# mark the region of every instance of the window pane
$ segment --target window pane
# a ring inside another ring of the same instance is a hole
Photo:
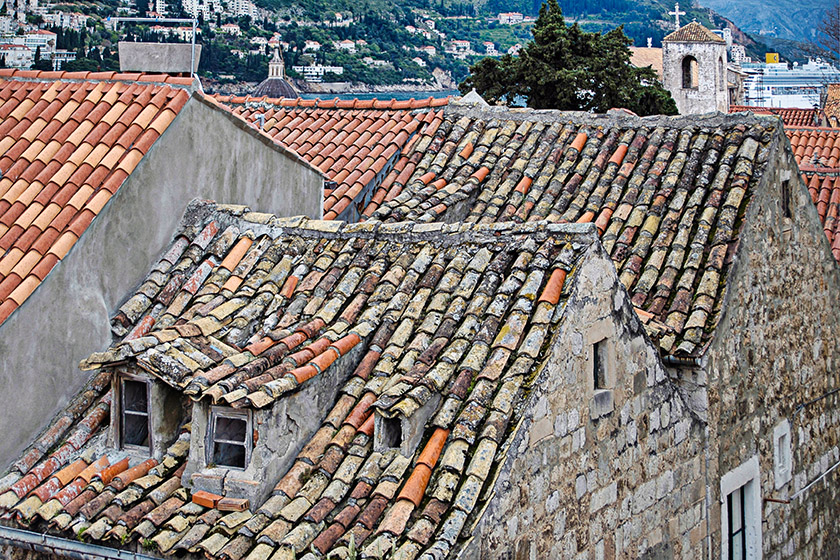
[[[214,463],[218,466],[223,466],[239,468],[245,468],[245,455],[246,453],[244,445],[224,443],[214,443],[214,453],[213,457]]]
[[[240,442],[245,442],[246,432],[246,421],[242,418],[230,418],[219,416],[216,419],[216,423],[214,437],[214,441],[222,440]]]
[[[123,399],[125,410],[129,411],[146,413],[148,409],[148,403],[147,398],[148,396],[146,383],[138,381],[128,380],[124,380],[123,385]]]
[[[123,444],[149,447],[148,416],[136,414],[123,414]]]
[[[742,539],[741,534],[736,535],[732,544],[732,560],[740,560],[744,558],[745,552],[742,545]]]
[[[741,511],[742,504],[741,497],[742,489],[740,488],[731,494],[732,502],[732,512],[731,521],[732,533],[739,531],[742,527],[742,509]]]

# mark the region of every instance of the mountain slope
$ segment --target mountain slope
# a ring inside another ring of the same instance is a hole
[[[826,10],[834,4],[828,0],[770,0],[739,0],[735,3],[731,0],[700,0],[703,6],[710,8],[731,20],[743,30],[748,33],[812,43],[816,37],[816,31]]]

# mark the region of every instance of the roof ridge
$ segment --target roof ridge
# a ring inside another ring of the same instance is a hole
[[[497,242],[508,236],[528,234],[565,235],[587,242],[598,241],[597,231],[594,223],[558,223],[545,220],[522,223],[513,221],[486,223],[457,223],[449,224],[441,222],[426,223],[411,221],[385,223],[375,219],[351,223],[338,220],[313,219],[302,216],[283,217],[268,213],[255,211],[244,205],[222,204],[206,200],[194,199],[187,208],[180,229],[205,221],[211,217],[226,226],[237,225],[240,230],[251,229],[258,235],[268,235],[275,237],[295,232],[303,234],[311,233],[323,237],[395,237],[407,242],[424,241],[431,237],[461,236],[466,233],[475,236],[472,240],[477,243]]]
[[[606,113],[593,113],[582,111],[567,111],[555,109],[515,108],[500,105],[492,106],[463,105],[449,104],[444,109],[445,115],[467,116],[476,119],[503,119],[515,121],[572,122],[580,126],[599,126],[614,125],[619,127],[666,126],[670,128],[730,126],[740,124],[754,124],[759,122],[776,121],[780,118],[776,115],[713,112],[695,115],[658,115],[640,116],[625,109],[615,108]]]
[[[270,98],[266,96],[240,96],[214,94],[210,95],[221,103],[229,103],[235,105],[249,105],[264,106],[268,108],[301,108],[352,110],[361,110],[400,111],[422,109],[431,109],[448,105],[453,96],[448,96],[441,98],[430,96],[428,98],[401,100],[395,98],[387,99],[360,99],[356,97],[352,99],[343,99],[337,96],[323,99],[319,98],[312,99],[296,98]]]
[[[58,80],[72,82],[121,82],[164,85],[191,90],[197,89],[195,79],[188,77],[180,77],[163,74],[151,74],[135,72],[121,72],[111,71],[97,72],[81,71],[77,72],[67,71],[46,71],[11,69],[0,69],[0,80],[14,80],[34,82],[52,82]]]
[[[662,38],[662,42],[704,42],[725,43],[725,40],[698,22],[693,21]]]

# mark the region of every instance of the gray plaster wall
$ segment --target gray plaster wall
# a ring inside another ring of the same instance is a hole
[[[81,387],[87,376],[78,370],[78,362],[93,352],[105,349],[111,342],[109,316],[147,273],[154,259],[169,245],[187,203],[196,197],[248,205],[255,211],[271,212],[281,216],[302,215],[318,219],[322,214],[323,176],[293,153],[284,150],[230,114],[216,107],[197,94],[187,104],[67,255],[19,309],[0,326],[0,393],[6,397],[0,411],[0,466],[6,467]]]
[[[198,70],[202,46],[197,43],[194,47],[189,43],[148,43],[119,41],[118,46],[118,54],[121,72],[168,73],[190,73]]]
[[[589,249],[576,273],[573,287],[547,357],[530,386],[532,390],[522,407],[523,413],[507,444],[507,457],[496,474],[491,496],[460,554],[460,559],[500,558],[703,558],[707,519],[704,498],[703,424],[692,416],[658,357],[658,351],[647,337],[609,258],[598,242]],[[596,392],[591,376],[593,343],[607,338],[608,388]]]
[[[836,312],[840,294],[840,273],[806,186],[802,183],[787,137],[779,128],[772,144],[768,167],[748,208],[738,250],[727,286],[723,315],[707,354],[706,369],[709,382],[710,418],[710,439],[716,461],[711,464],[712,542],[712,550],[719,556],[721,545],[723,499],[720,480],[728,473],[757,457],[761,498],[762,551],[764,558],[836,558],[840,550],[840,468],[835,468],[840,460],[840,395],[836,392],[840,382],[840,315]],[[774,431],[785,422],[789,423],[792,463],[790,480],[776,476]],[[782,182],[790,185],[790,218],[784,215],[782,204]],[[787,500],[791,503],[767,502],[766,498]]]

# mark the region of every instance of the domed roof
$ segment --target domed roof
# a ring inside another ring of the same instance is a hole
[[[253,92],[251,96],[258,97],[266,96],[270,98],[296,98],[300,97],[288,81],[283,78],[273,77],[269,77],[258,85]]]
[[[283,60],[279,50],[275,50],[273,57],[269,62],[269,67],[268,78],[260,83],[256,88],[252,95],[256,97],[266,96],[270,98],[298,98],[299,95],[285,77],[285,70]]]

